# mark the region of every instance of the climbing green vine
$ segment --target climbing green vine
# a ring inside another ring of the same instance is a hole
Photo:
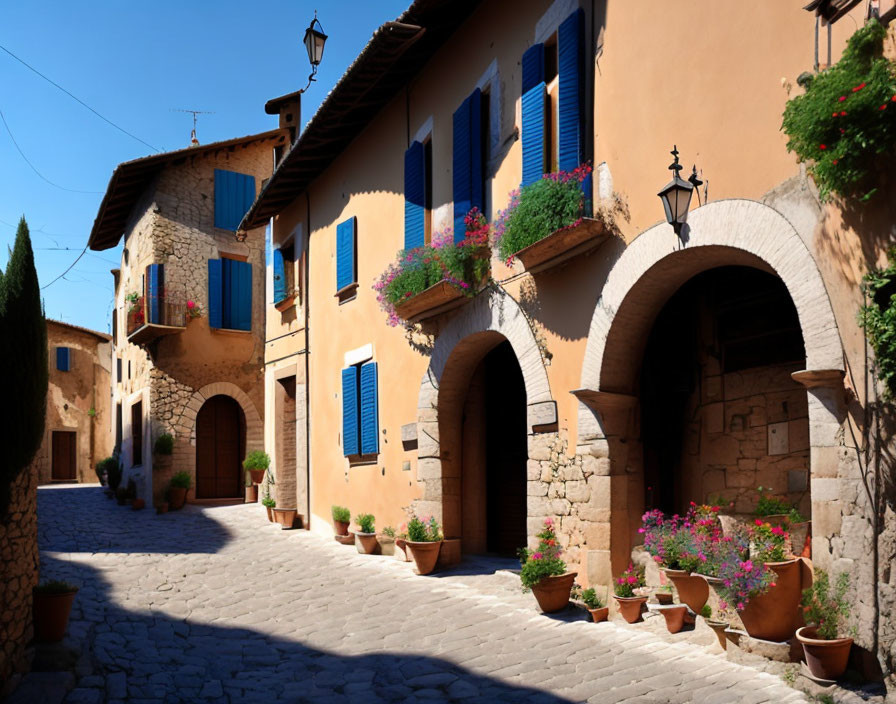
[[[869,199],[875,192],[873,177],[881,155],[892,153],[896,144],[896,75],[893,62],[882,56],[886,29],[873,19],[851,37],[840,61],[827,70],[811,78],[804,94],[787,101],[782,128],[788,138],[787,149],[796,153],[801,162],[806,162],[824,201],[833,194],[843,197],[855,196],[863,200]]]
[[[878,378],[885,386],[885,395],[890,400],[896,398],[896,248],[889,251],[889,266],[883,269],[873,270],[864,277],[863,286],[868,302],[861,310],[859,316],[859,323],[864,329],[875,355],[875,367]]]

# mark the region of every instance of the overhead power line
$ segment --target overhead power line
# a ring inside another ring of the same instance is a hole
[[[158,153],[160,150],[120,126],[104,116],[66,89],[45,75],[0,44],[0,49],[17,61],[36,74],[64,93],[80,104],[101,119],[116,129],[135,140],[148,147]]]
[[[87,244],[84,248],[81,252],[71,265],[61,274],[47,284],[41,287],[41,291],[42,290],[46,289],[57,281],[65,277],[65,276],[77,263],[83,256],[87,250]]]
[[[41,173],[27,157],[16,140],[6,120],[2,110],[0,110],[0,118],[13,144],[20,155],[33,171],[44,181],[54,187],[64,191],[83,194],[101,194],[104,192],[71,189],[59,185],[50,180]]]

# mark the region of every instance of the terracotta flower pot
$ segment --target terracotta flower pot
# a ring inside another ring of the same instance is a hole
[[[272,507],[268,506],[265,506],[266,511],[269,522],[273,522],[274,520],[273,516]]]
[[[250,475],[251,481],[255,484],[259,484],[263,482],[264,475],[266,470],[262,469],[250,469],[248,471]]]
[[[57,593],[42,593],[36,590],[33,593],[33,614],[34,636],[36,640],[44,642],[57,642],[62,640],[65,634],[73,601],[78,589],[74,587],[72,591]]]
[[[713,630],[723,650],[727,650],[727,638],[725,632],[728,627],[726,622],[705,619],[706,624]]]
[[[258,498],[258,489],[257,485],[253,484],[245,487],[245,503],[253,503],[257,502]]]
[[[182,509],[185,503],[188,489],[179,487],[169,487],[169,506],[171,510],[177,510]]]
[[[784,642],[793,637],[797,624],[801,591],[801,579],[800,560],[794,559],[789,561],[774,563],[766,563],[766,567],[776,572],[775,585],[763,594],[751,597],[739,615],[747,632],[751,637],[776,642]]]
[[[340,521],[334,521],[334,526],[335,534],[340,536],[344,536],[348,535],[349,523]]]
[[[699,613],[709,597],[709,587],[706,581],[702,576],[681,570],[664,569],[665,574],[672,582],[678,592],[680,602],[687,605],[695,613]]]
[[[591,615],[594,622],[598,623],[607,620],[609,611],[609,607],[606,606],[595,609],[587,609]]]
[[[377,537],[377,538],[381,555],[387,556],[393,556],[395,552],[395,548],[396,542],[395,538],[389,536],[381,535]]]
[[[400,560],[405,562],[409,562],[411,558],[408,554],[407,549],[407,540],[400,538],[396,538],[395,542],[395,546],[400,552],[396,554]]]
[[[293,528],[297,517],[297,509],[293,508],[273,508],[272,510],[274,521],[280,525],[282,530],[288,530]]]
[[[160,515],[168,512],[169,507],[167,502],[161,502],[156,505],[156,511],[158,515]]]
[[[628,623],[634,623],[640,620],[642,610],[647,600],[647,596],[627,597],[613,596],[617,603],[619,612]]]
[[[657,602],[661,605],[669,605],[673,603],[673,594],[670,592],[656,592],[655,595]]]
[[[577,572],[568,572],[561,575],[543,577],[537,584],[532,586],[532,591],[542,611],[546,613],[553,613],[563,610],[568,605],[571,591]]]
[[[791,524],[789,528],[789,532],[791,545],[791,553],[798,556],[811,558],[811,521],[806,522]]]
[[[137,498],[132,501],[132,510],[142,510],[145,506],[145,499]]]
[[[405,541],[416,564],[418,574],[423,575],[429,574],[434,570],[438,557],[442,541],[426,542]]]
[[[350,533],[349,535],[334,535],[336,541],[343,545],[354,545],[354,534]]]
[[[687,605],[683,604],[666,606],[659,609],[665,620],[667,629],[670,633],[677,633],[682,630],[685,624],[694,622],[694,618],[689,614]]]
[[[796,637],[803,647],[807,666],[814,677],[827,680],[836,680],[844,673],[853,642],[852,638],[840,638],[829,640],[818,639],[816,627],[801,627],[796,632]]]
[[[379,554],[379,542],[378,544],[376,533],[367,533],[355,532],[355,546],[360,554]]]

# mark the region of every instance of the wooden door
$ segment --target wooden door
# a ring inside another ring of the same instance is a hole
[[[76,465],[77,433],[72,431],[52,431],[52,461],[51,476],[53,481],[73,481],[77,480],[76,471]]]
[[[244,425],[242,410],[234,399],[227,396],[220,395],[211,398],[204,404],[197,415],[196,446],[196,498],[235,498],[241,496],[242,484],[242,470],[241,463],[244,456]]]

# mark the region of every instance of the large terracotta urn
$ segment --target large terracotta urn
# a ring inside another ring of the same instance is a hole
[[[683,570],[675,570],[664,568],[665,574],[672,582],[679,594],[679,601],[687,605],[695,613],[699,613],[708,600],[709,594],[709,586],[704,577],[696,574],[691,574]]]
[[[423,575],[431,573],[435,568],[442,542],[443,541],[423,542],[408,541],[406,543],[407,548],[410,552],[413,559],[416,564],[418,574]]]
[[[640,620],[642,610],[648,598],[647,596],[625,597],[614,596],[618,606],[619,612],[628,623],[634,623]]]
[[[835,680],[843,674],[846,668],[853,640],[852,638],[839,638],[828,640],[818,638],[816,627],[802,627],[796,631],[796,637],[803,647],[807,666],[812,675],[820,679]]]
[[[751,637],[774,642],[783,642],[792,638],[798,625],[800,596],[801,592],[801,567],[799,558],[787,561],[772,563],[764,563],[766,567],[774,571],[776,575],[773,587],[764,593],[751,597],[747,603],[745,609],[739,613],[745,629]]]
[[[561,575],[543,577],[537,584],[532,586],[532,591],[542,611],[546,613],[553,613],[564,609],[568,604],[572,588],[577,572],[568,572]]]

